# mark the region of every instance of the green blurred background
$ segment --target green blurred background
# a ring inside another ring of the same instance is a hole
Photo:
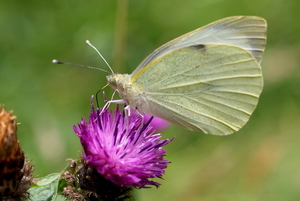
[[[167,159],[172,161],[166,171],[165,180],[157,180],[163,185],[158,189],[145,189],[136,191],[137,200],[145,201],[156,200],[254,201],[259,200],[281,201],[286,200],[300,200],[300,75],[300,0],[294,0],[200,0],[154,0],[150,1],[132,0],[126,5],[127,0],[115,1],[111,0],[101,1],[61,1],[13,0],[15,1],[0,1],[0,103],[4,103],[9,111],[13,109],[19,123],[18,134],[22,147],[36,165],[35,174],[39,176],[61,171],[64,167],[66,158],[75,158],[82,152],[79,140],[72,130],[72,125],[78,123],[82,117],[87,117],[90,110],[89,100],[91,95],[106,84],[105,73],[73,66],[52,64],[51,59],[57,59],[107,69],[104,63],[94,50],[84,43],[88,38],[99,50],[116,71],[122,73],[130,73],[153,50],[168,41],[187,32],[224,17],[238,15],[258,15],[268,20],[268,36],[267,45],[262,64],[265,81],[265,86],[257,108],[244,128],[231,136],[221,137],[187,131],[177,126],[172,126],[162,134],[164,138],[176,137],[173,143],[167,146]],[[119,15],[122,23],[115,23]],[[106,92],[112,93],[107,87]]]

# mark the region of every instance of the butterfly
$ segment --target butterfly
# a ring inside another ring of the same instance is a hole
[[[161,46],[144,59],[138,67],[130,74],[114,74],[107,76],[107,81],[110,86],[117,90],[122,100],[112,100],[111,102],[126,103],[130,109],[134,109],[139,113],[144,113],[155,116],[193,131],[199,131],[206,134],[223,135],[230,134],[242,128],[249,119],[256,107],[263,87],[262,69],[260,65],[266,42],[266,34],[267,24],[263,18],[252,16],[233,16],[216,21],[179,37]]]

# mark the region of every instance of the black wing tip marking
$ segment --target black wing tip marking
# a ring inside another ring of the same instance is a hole
[[[194,45],[190,47],[194,48],[198,50],[203,50],[204,51],[206,47],[204,44],[197,44],[199,45]]]

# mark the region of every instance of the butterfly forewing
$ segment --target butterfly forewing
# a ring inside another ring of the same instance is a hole
[[[159,58],[173,51],[186,47],[202,44],[221,44],[235,46],[240,47],[250,52],[251,55],[260,63],[265,46],[266,42],[266,21],[262,18],[254,16],[234,16],[232,17],[228,17],[209,24],[205,26],[183,35],[165,44],[157,49],[151,54],[147,57],[144,60],[135,70],[132,74],[134,75],[147,65]]]

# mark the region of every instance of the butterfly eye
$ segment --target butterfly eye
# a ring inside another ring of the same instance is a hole
[[[112,75],[114,76],[109,76],[105,77],[107,78],[107,81],[109,84],[113,89],[117,89],[117,85],[118,87],[116,76]]]

